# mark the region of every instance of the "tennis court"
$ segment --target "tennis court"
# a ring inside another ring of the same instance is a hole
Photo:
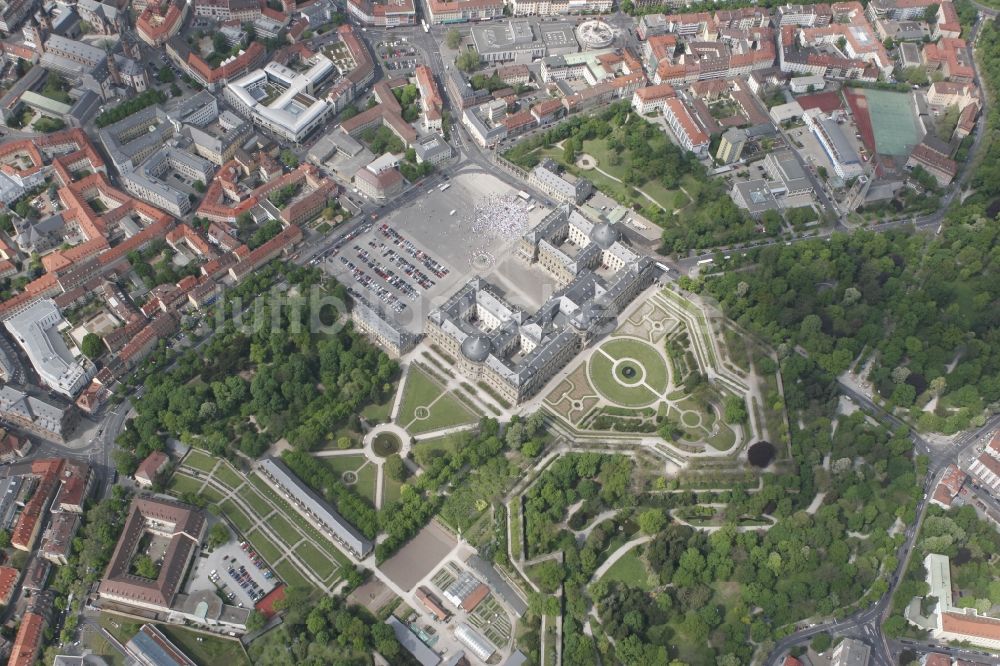
[[[877,153],[882,155],[907,156],[920,139],[920,132],[914,112],[911,95],[906,93],[866,89],[862,91],[873,130]]]

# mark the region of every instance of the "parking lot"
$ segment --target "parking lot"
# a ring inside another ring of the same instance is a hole
[[[417,63],[418,53],[417,49],[407,44],[404,36],[400,40],[380,42],[377,46],[376,50],[385,70],[397,72],[402,74],[415,68]]]
[[[240,607],[253,608],[256,602],[274,588],[278,581],[266,562],[258,555],[252,556],[253,551],[249,544],[242,545],[239,541],[234,540],[216,549],[205,557],[198,558],[189,578],[189,591],[208,590],[218,590],[229,603]]]
[[[462,174],[427,190],[411,204],[368,223],[346,238],[320,260],[319,265],[356,293],[396,314],[397,320],[413,332],[421,331],[426,315],[473,275],[488,276],[492,282],[495,273],[501,272],[515,282],[529,271],[522,262],[514,266],[509,258],[511,248],[524,232],[543,217],[546,210],[537,206],[529,212],[527,203],[519,199],[511,188],[492,176]],[[519,304],[537,307],[537,295],[523,299],[513,298]],[[529,287],[535,280],[527,280],[523,286]]]

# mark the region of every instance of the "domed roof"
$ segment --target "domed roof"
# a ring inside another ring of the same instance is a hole
[[[590,239],[597,244],[603,249],[609,249],[618,239],[618,232],[610,223],[602,223],[594,226],[590,233]]]
[[[478,334],[480,335],[471,335],[464,340],[461,346],[461,350],[464,356],[469,360],[473,362],[484,362],[491,352],[491,343],[489,339],[486,335]]]

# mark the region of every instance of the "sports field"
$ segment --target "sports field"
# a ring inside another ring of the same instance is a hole
[[[907,93],[866,89],[861,92],[867,104],[867,110],[873,130],[877,152],[882,155],[907,156],[920,139],[920,134],[913,108],[912,96]]]

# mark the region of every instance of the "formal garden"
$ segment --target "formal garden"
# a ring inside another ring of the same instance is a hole
[[[244,476],[227,461],[193,448],[183,460],[168,484],[167,491],[182,500],[205,508],[223,517],[238,531],[240,538],[248,541],[286,583],[297,586],[331,588],[343,577],[343,569],[350,562],[329,539],[321,533],[258,475]],[[368,493],[373,498],[375,489],[374,466],[365,464],[364,456],[356,455],[350,473],[354,474],[353,484],[360,494]],[[364,471],[371,466],[370,474]]]
[[[395,423],[405,428],[412,435],[417,435],[451,427],[476,423],[480,415],[456,393],[446,390],[444,378],[436,376],[435,371],[426,366],[413,363],[408,370]]]
[[[730,360],[728,344],[733,338],[713,329],[700,306],[666,289],[640,305],[616,331],[590,351],[544,399],[544,406],[577,432],[613,432],[661,439],[682,454],[735,452],[737,446],[762,438],[759,432],[763,418],[751,418],[750,406],[760,404],[753,391],[757,378],[745,369],[746,346],[739,346],[739,362]]]

